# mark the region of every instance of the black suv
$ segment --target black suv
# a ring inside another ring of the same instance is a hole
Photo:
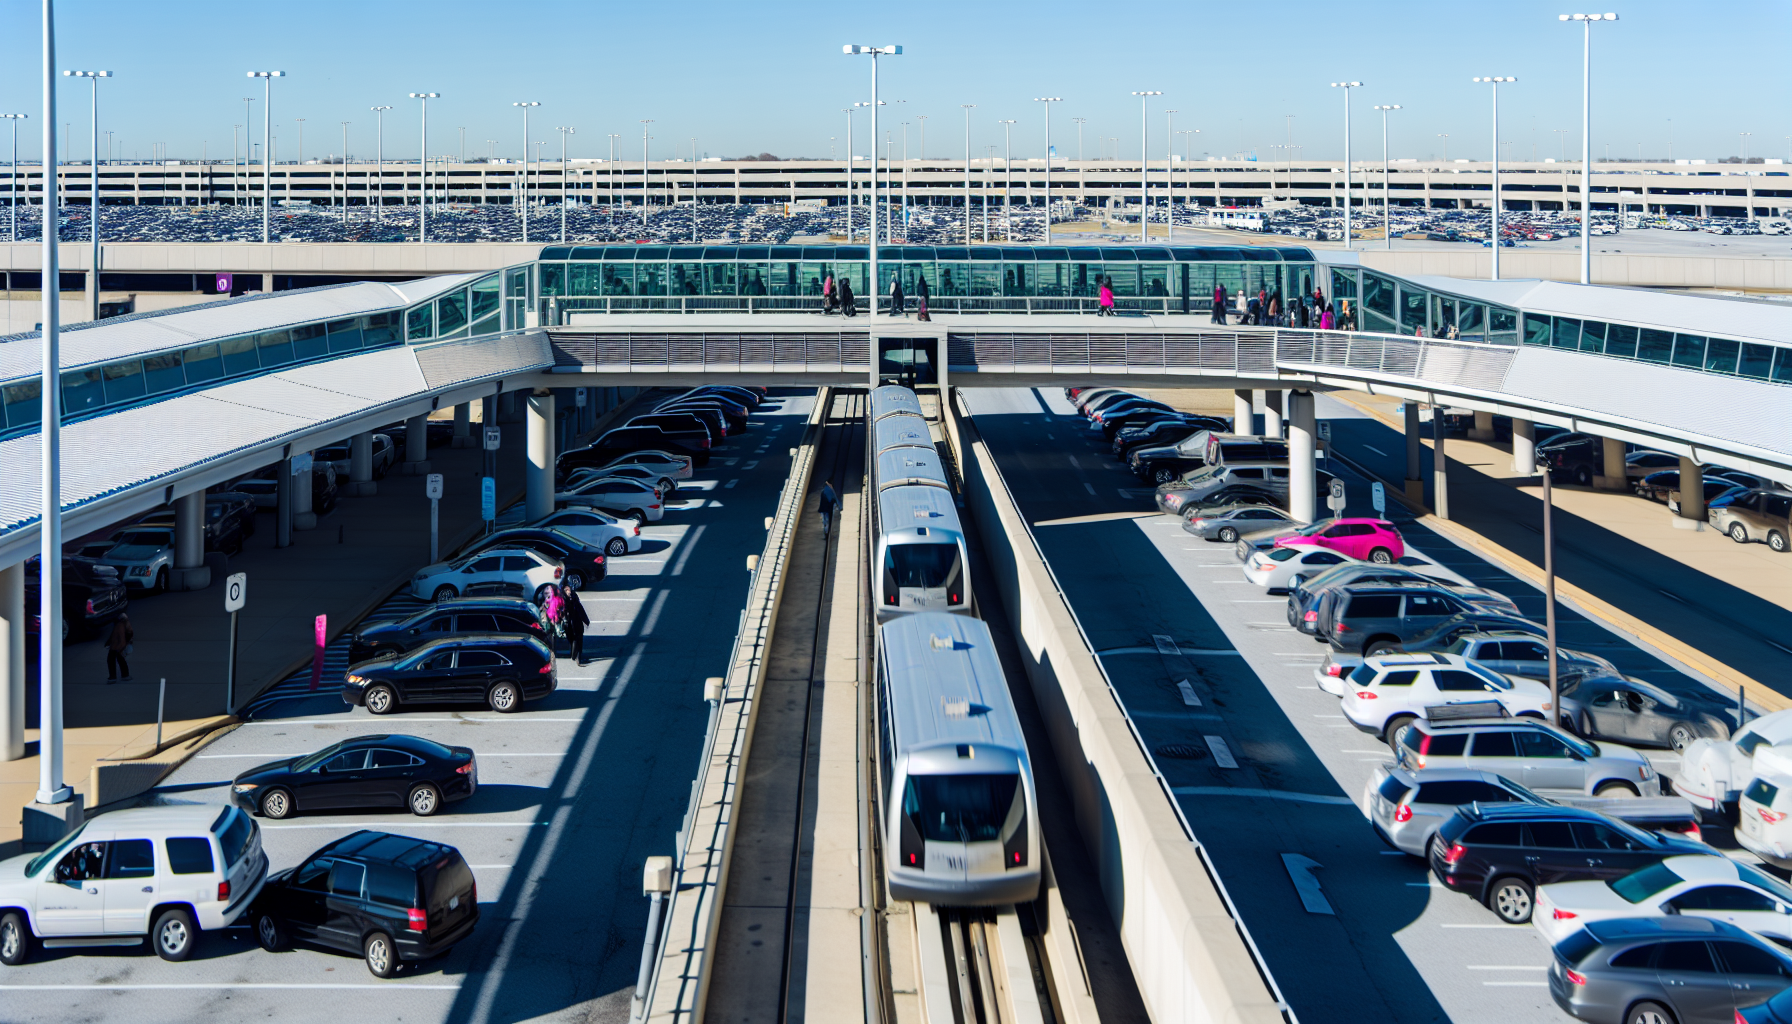
[[[524,701],[547,696],[557,688],[556,666],[550,648],[540,640],[529,636],[476,634],[431,640],[403,657],[384,656],[350,667],[345,675],[342,696],[347,703],[364,706],[375,715],[396,711],[401,703],[483,703],[500,714],[520,711]]]
[[[585,466],[601,467],[639,450],[658,450],[691,457],[696,465],[706,465],[709,458],[707,431],[700,445],[696,440],[677,437],[655,426],[626,426],[610,430],[586,447],[567,451],[559,457],[556,467],[561,476],[573,469]]]
[[[62,564],[62,611],[61,637],[65,643],[99,635],[128,607],[128,593],[114,568],[64,560]],[[28,616],[28,632],[42,632],[38,617],[41,601],[39,557],[26,562],[25,607],[31,610]]]
[[[1689,839],[1645,832],[1591,810],[1573,807],[1476,803],[1463,806],[1438,829],[1427,855],[1432,872],[1445,887],[1475,897],[1510,925],[1529,922],[1536,886],[1564,881],[1613,879],[1671,856],[1690,854],[1718,855],[1714,849]]]
[[[364,829],[329,844],[310,855],[297,867],[269,878],[250,913],[259,943],[268,951],[279,951],[295,940],[361,955],[375,977],[392,978],[402,963],[438,957],[471,934],[479,919],[476,882],[466,861],[455,847]]]
[[[1198,432],[1174,445],[1135,448],[1128,457],[1129,468],[1140,477],[1159,484],[1166,483],[1207,465],[1207,439]],[[1207,432],[1207,436],[1218,441],[1220,461],[1230,463],[1283,460],[1288,459],[1288,447],[1285,441],[1263,437],[1221,435]]]
[[[1134,450],[1145,447],[1159,447],[1179,443],[1200,430],[1224,431],[1230,428],[1225,421],[1212,417],[1184,414],[1175,414],[1168,418],[1161,418],[1143,424],[1124,426],[1113,436],[1112,451],[1116,458],[1126,462]]]
[[[545,615],[533,601],[518,597],[482,597],[451,599],[423,607],[406,618],[366,623],[349,637],[349,662],[353,664],[371,659],[383,653],[403,654],[429,641],[460,634],[522,633],[548,643],[549,631]]]

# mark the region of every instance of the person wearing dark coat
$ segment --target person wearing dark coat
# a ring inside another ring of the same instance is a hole
[[[563,585],[563,597],[562,624],[570,645],[570,655],[578,665],[584,665],[583,637],[585,628],[590,620],[587,612],[573,587],[569,583]]]
[[[855,300],[847,278],[841,277],[836,283],[836,290],[843,314],[847,317],[856,317]]]
[[[1221,325],[1226,325],[1228,295],[1224,284],[1216,284],[1213,294],[1212,303],[1212,322]]]
[[[906,299],[899,274],[893,278],[890,292],[891,308],[891,315],[906,316]]]
[[[918,310],[917,319],[921,321],[932,321],[928,310],[929,292],[929,285],[924,273],[917,275],[918,299]]]
[[[1246,314],[1246,322],[1253,325],[1262,325],[1262,303],[1258,297],[1253,296],[1248,300]]]

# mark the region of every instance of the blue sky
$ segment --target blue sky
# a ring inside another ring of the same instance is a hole
[[[1327,83],[1347,78],[1368,83],[1354,92],[1354,157],[1380,156],[1380,126],[1371,105],[1399,102],[1390,127],[1395,157],[1488,157],[1490,100],[1473,75],[1517,75],[1500,97],[1507,158],[1578,154],[1581,28],[1555,19],[1579,8],[1522,0],[1428,2],[1106,5],[1039,0],[1029,3],[762,4],[345,0],[61,0],[58,17],[61,68],[113,70],[119,77],[101,84],[101,131],[115,131],[119,155],[147,157],[157,141],[174,157],[227,154],[247,96],[262,94],[245,70],[281,69],[273,108],[280,159],[293,158],[302,116],[307,158],[342,151],[340,121],[349,120],[349,153],[372,156],[375,104],[387,104],[386,154],[414,158],[419,149],[416,91],[442,92],[429,111],[431,155],[457,153],[463,125],[469,153],[521,154],[522,123],[512,101],[535,100],[531,138],[555,138],[554,126],[576,126],[572,156],[606,156],[614,132],[626,158],[641,158],[641,118],[653,118],[653,155],[703,153],[825,156],[845,133],[844,107],[869,97],[869,60],[841,55],[841,43],[903,44],[905,55],[882,60],[883,126],[897,139],[908,121],[910,155],[919,155],[919,115],[928,115],[928,153],[956,157],[964,152],[963,103],[974,103],[970,140],[977,156],[1003,141],[1000,120],[1011,118],[1014,155],[1041,152],[1043,95],[1061,96],[1051,128],[1059,154],[1075,153],[1075,117],[1085,117],[1084,153],[1092,158],[1110,137],[1126,155],[1140,148],[1139,89],[1159,89],[1149,120],[1151,154],[1165,151],[1165,108],[1175,108],[1177,129],[1198,128],[1190,154],[1254,151],[1267,160],[1290,138],[1304,161],[1342,156],[1343,100]],[[1792,120],[1777,73],[1792,17],[1786,2],[1606,0],[1623,20],[1594,26],[1594,154],[1665,156],[1672,118],[1673,156],[1715,159],[1740,152],[1739,132],[1752,132],[1750,154],[1787,157]],[[0,0],[0,112],[31,113],[19,140],[23,159],[40,153],[39,2]],[[88,84],[64,79],[61,120],[74,123],[74,156],[87,156]],[[866,154],[866,119],[858,118],[857,153]]]

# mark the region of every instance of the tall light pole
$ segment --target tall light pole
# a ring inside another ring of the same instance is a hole
[[[699,240],[698,208],[698,187],[699,183],[698,168],[698,138],[692,136],[691,141],[693,146],[691,192],[693,199],[692,223],[693,233],[692,241],[695,245]]]
[[[845,184],[848,202],[846,224],[847,243],[851,244],[855,238],[855,213],[856,197],[853,174],[854,168],[853,122],[854,105],[841,109],[847,116],[846,146],[847,150],[845,173]]]
[[[875,186],[877,169],[876,152],[877,144],[875,128],[875,116],[873,116],[874,125],[871,132],[869,177],[871,186]],[[874,211],[867,216],[868,225],[867,236],[868,240],[875,242],[875,216]],[[873,106],[870,101],[853,102],[853,108],[868,108]],[[850,130],[849,132],[849,177],[853,166],[851,162],[854,156],[850,143]]]
[[[871,154],[872,158],[869,269],[870,314],[874,320],[878,311],[879,277],[879,205],[876,158],[876,149],[878,138],[878,57],[885,55],[902,55],[901,45],[867,46],[845,44],[842,53],[849,55],[866,55],[871,57]]]
[[[1489,77],[1474,77],[1473,82],[1490,84],[1492,88],[1492,129],[1493,133],[1491,222],[1490,237],[1492,249],[1491,266],[1491,280],[1499,280],[1499,252],[1501,242],[1499,228],[1500,213],[1502,202],[1499,177],[1500,145],[1499,136],[1498,85],[1516,82],[1516,78],[1511,76]]]
[[[302,151],[303,153],[303,124],[306,118],[296,118],[295,121],[298,126],[298,157],[296,163],[302,166],[303,162]]]
[[[370,201],[375,205],[376,221],[383,221],[383,113],[393,108],[389,105],[377,105],[369,109],[377,115],[376,140],[376,170],[373,183],[370,188]]]
[[[561,180],[560,241],[563,245],[566,241],[566,213],[568,185],[567,137],[576,133],[574,127],[556,127],[560,134],[562,147],[561,158]]]
[[[466,135],[465,135],[467,128],[464,126],[459,126],[459,162],[463,167],[466,163],[465,150]]]
[[[529,137],[528,122],[530,109],[539,106],[539,102],[531,101],[515,101],[513,107],[521,108],[523,116],[523,161],[521,172],[519,196],[520,200],[521,236],[525,243],[529,240],[528,231],[528,197]]]
[[[1133,95],[1141,97],[1141,227],[1140,242],[1148,241],[1148,222],[1149,202],[1148,179],[1148,107],[1149,97],[1163,95],[1162,91],[1133,91]]]
[[[649,143],[650,139],[647,126],[654,123],[654,119],[641,119],[640,121],[643,125],[643,164],[642,209],[642,222],[644,229],[647,224],[648,179],[649,171]]]
[[[1167,235],[1169,241],[1173,243],[1174,238],[1173,191],[1173,148],[1175,132],[1173,126],[1173,117],[1177,110],[1166,110],[1166,174],[1165,179]]]
[[[1012,242],[1011,203],[1011,127],[1016,121],[1012,119],[997,121],[1004,127],[1004,173],[1002,193],[1003,201],[1003,226],[1005,242]]]
[[[1384,164],[1383,185],[1384,248],[1391,250],[1392,231],[1391,210],[1391,193],[1389,189],[1390,166],[1388,124],[1387,115],[1389,111],[1402,109],[1401,105],[1376,105],[1373,109],[1381,113],[1383,133]]]
[[[916,119],[919,123],[919,150],[918,155],[920,160],[925,161],[925,122],[931,115],[917,115]]]
[[[617,156],[621,135],[612,133],[607,137],[611,140],[610,157],[610,166],[606,168],[606,195],[609,212],[609,227],[614,230],[616,199],[615,192],[616,186],[615,182],[617,170],[615,165],[619,162]]]
[[[1352,238],[1350,128],[1350,108],[1349,101],[1350,89],[1363,86],[1360,81],[1333,82],[1330,86],[1344,89],[1345,109],[1344,153],[1344,241],[1346,250],[1353,247]]]
[[[64,70],[63,76],[89,79],[91,88],[91,156],[90,165],[90,266],[93,276],[93,287],[90,292],[90,319],[97,321],[99,317],[99,284],[100,262],[99,225],[100,205],[97,112],[97,84],[99,79],[111,77],[111,71],[76,71]]]
[[[8,120],[11,127],[11,157],[9,163],[9,205],[11,220],[9,241],[17,242],[17,211],[20,194],[24,191],[19,184],[17,153],[17,136],[18,124],[20,120],[28,119],[28,114],[0,114],[0,118]]]
[[[342,174],[342,222],[346,226],[348,222],[348,171],[349,163],[347,151],[347,129],[351,122],[341,121],[343,149],[341,158]]]
[[[1582,168],[1581,181],[1581,243],[1580,284],[1590,284],[1590,225],[1591,215],[1590,186],[1590,25],[1597,21],[1617,22],[1619,16],[1614,13],[1559,15],[1559,21],[1580,21],[1583,25]]]
[[[427,137],[427,99],[438,98],[441,94],[432,92],[422,93],[414,92],[409,94],[410,98],[418,98],[421,102],[420,155],[419,164],[421,177],[419,210],[420,216],[419,244],[427,241],[428,178]]]
[[[264,174],[263,217],[263,243],[268,244],[271,240],[271,156],[272,152],[271,129],[271,82],[273,78],[286,76],[284,71],[251,71],[246,73],[246,77],[263,79],[264,85],[264,137],[262,149]]]
[[[56,623],[62,614],[62,558],[59,430],[62,416],[59,361],[59,267],[57,154],[54,135],[57,121],[53,0],[42,0],[43,185],[41,375],[42,417],[41,422],[40,623]],[[62,644],[44,641],[40,646],[40,719],[39,784],[35,801],[41,804],[66,803],[72,796],[72,789],[63,782]],[[46,625],[42,636],[53,637]]]
[[[1051,188],[1052,153],[1050,137],[1050,104],[1064,102],[1062,97],[1038,97],[1034,101],[1046,104],[1044,122],[1045,192],[1045,244],[1049,245],[1052,241],[1052,208],[1053,198]]]
[[[960,104],[964,111],[965,177],[964,207],[965,211],[965,243],[968,247],[971,243],[971,158],[969,120],[970,110],[975,108],[976,104]]]

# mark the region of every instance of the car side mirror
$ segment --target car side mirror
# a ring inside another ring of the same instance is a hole
[[[1664,915],[1677,916],[1681,913],[1679,908],[1672,902],[1663,903],[1659,908]]]

